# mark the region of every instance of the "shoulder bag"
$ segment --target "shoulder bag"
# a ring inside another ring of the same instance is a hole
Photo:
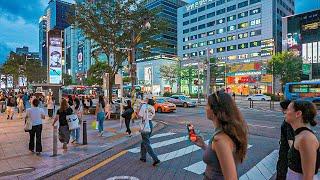
[[[28,132],[32,130],[32,122],[30,117],[31,116],[27,114],[25,118],[25,122],[24,129],[25,132]]]

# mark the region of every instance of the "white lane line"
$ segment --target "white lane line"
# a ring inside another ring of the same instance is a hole
[[[177,138],[164,141],[162,141],[157,143],[151,144],[151,146],[153,149],[161,147],[166,146],[180,142],[188,140],[190,138],[187,136],[182,136],[184,137],[179,137]],[[127,151],[134,153],[138,153],[140,152],[140,148],[138,147],[136,148],[130,149]]]
[[[157,138],[161,137],[168,136],[176,134],[176,133],[169,132],[167,133],[157,134],[152,136],[151,139]]]
[[[278,157],[278,150],[275,150],[272,152],[263,159],[247,172],[240,177],[239,180],[248,180],[246,179],[252,180],[250,179],[268,180],[271,178],[276,171],[276,165]]]
[[[267,128],[273,129],[276,127],[270,126],[259,125],[251,124],[247,124],[250,126],[256,127]]]
[[[189,166],[184,168],[186,170],[194,173],[200,175],[204,173],[206,168],[206,164],[202,161],[200,161],[198,162],[193,164]],[[248,144],[248,148],[247,146],[248,149],[252,147],[252,145]]]

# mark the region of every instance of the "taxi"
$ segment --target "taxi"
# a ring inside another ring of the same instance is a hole
[[[172,103],[168,102],[167,102],[165,98],[157,98],[155,101],[155,106],[154,104],[155,111],[160,113],[163,112],[172,112],[176,110],[176,105]]]

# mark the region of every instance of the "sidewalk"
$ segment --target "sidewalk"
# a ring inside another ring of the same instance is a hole
[[[76,163],[93,156],[105,151],[134,137],[139,135],[139,122],[131,123],[132,137],[128,137],[125,133],[126,127],[125,129],[124,121],[121,130],[119,120],[115,120],[105,121],[104,126],[105,133],[102,137],[98,136],[98,131],[91,127],[91,123],[95,120],[95,116],[92,115],[84,116],[87,121],[88,145],[74,145],[69,143],[67,152],[62,150],[62,145],[58,140],[58,156],[54,157],[51,157],[53,144],[53,132],[52,121],[46,119],[44,121],[42,133],[42,140],[43,152],[39,157],[28,151],[29,134],[25,132],[23,128],[24,124],[24,120],[15,118],[14,120],[7,120],[5,116],[1,113],[0,118],[0,179],[35,179],[65,167]],[[81,130],[81,142],[82,144],[82,128]]]

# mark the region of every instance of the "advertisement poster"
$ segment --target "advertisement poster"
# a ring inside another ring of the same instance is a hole
[[[83,47],[81,44],[78,48],[77,60],[78,64],[78,72],[82,72],[83,70]]]
[[[27,78],[25,77],[19,77],[18,79],[19,83],[19,87],[23,87],[27,86]]]
[[[8,76],[7,79],[7,88],[13,88],[13,77],[12,76]]]
[[[145,67],[144,71],[144,75],[146,84],[151,84],[152,78],[152,67]]]
[[[300,56],[301,54],[301,42],[300,38],[301,40],[301,35],[296,32],[294,33],[289,33],[287,34],[288,40],[288,50],[294,53],[295,55]]]
[[[49,83],[54,84],[60,84],[62,80],[62,40],[61,38],[51,37],[49,40]]]
[[[5,75],[1,75],[1,77],[0,88],[5,89],[6,87],[6,76]]]

